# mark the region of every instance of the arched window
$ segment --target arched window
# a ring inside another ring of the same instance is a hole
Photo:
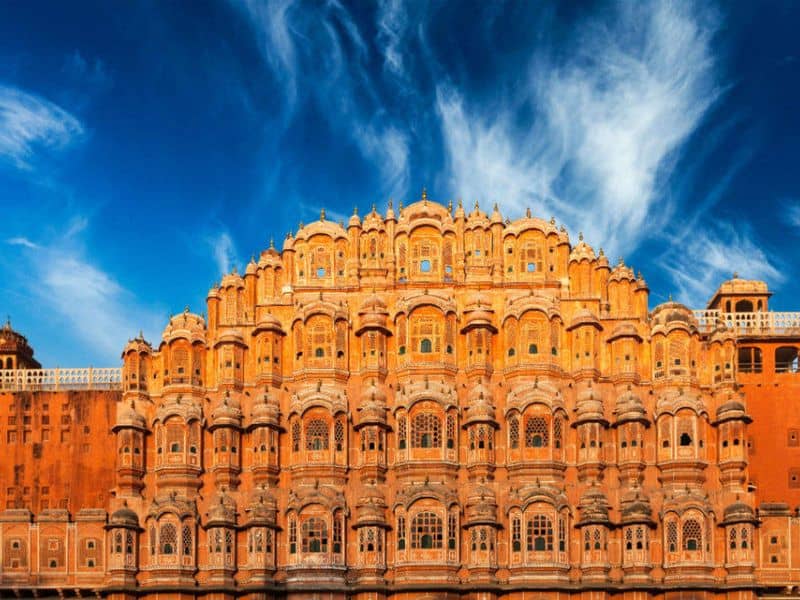
[[[306,449],[310,451],[327,450],[329,446],[329,433],[327,423],[321,419],[312,419],[306,423]]]
[[[775,350],[775,369],[776,373],[796,373],[800,372],[800,362],[798,350],[796,347],[780,347]]]
[[[177,534],[175,525],[168,523],[161,525],[159,536],[160,554],[167,555],[175,554],[177,549],[176,547],[177,543]]]
[[[528,353],[531,354],[538,354],[538,348],[536,344],[529,344],[528,349]]]
[[[683,523],[682,536],[683,550],[694,551],[702,549],[702,532],[699,522],[693,519],[689,519]]]
[[[123,545],[123,538],[121,533],[117,532],[114,537],[114,553],[118,554],[122,553]]]
[[[673,521],[667,522],[667,546],[669,552],[677,552],[677,524]]]
[[[738,348],[737,355],[737,362],[739,371],[743,373],[762,373],[762,353],[761,348],[744,346]],[[777,369],[777,362],[776,364],[776,371]]]
[[[443,546],[443,533],[442,520],[435,513],[428,511],[417,513],[412,521],[411,526],[411,547],[422,549],[441,549]]]
[[[318,358],[322,358],[325,356],[324,349],[321,347],[317,347],[315,350],[315,357]]]
[[[522,548],[521,539],[521,519],[518,517],[513,517],[511,524],[512,550],[514,552],[520,552]]]
[[[509,445],[511,449],[519,449],[519,419],[515,414],[514,416],[509,417],[508,423],[509,427]]]
[[[421,340],[420,345],[420,352],[423,353],[431,353],[432,351],[432,343],[430,339],[426,338],[425,338]]]
[[[742,312],[753,312],[753,303],[749,300],[741,300],[735,303],[735,312],[739,313]]]
[[[541,417],[529,417],[526,422],[525,435],[525,445],[529,448],[538,448],[548,446],[549,444],[548,426],[546,420]]]
[[[328,534],[327,525],[322,518],[313,517],[306,520],[302,526],[302,552],[307,553],[326,553],[328,550]]]
[[[399,515],[397,522],[397,546],[398,550],[404,550],[406,546],[405,517]]]
[[[294,452],[299,452],[301,435],[301,427],[299,422],[295,421],[292,426],[292,448]]]
[[[530,551],[553,551],[553,531],[551,519],[543,515],[535,515],[527,522],[527,549]]]
[[[424,412],[416,414],[412,423],[412,448],[436,448],[441,447],[441,422],[439,416],[430,412]]]
[[[192,556],[193,537],[191,529],[188,525],[184,525],[182,529],[182,550],[184,556]]]
[[[685,432],[681,434],[679,442],[681,447],[682,446],[691,446],[692,442],[692,438],[689,434]]]

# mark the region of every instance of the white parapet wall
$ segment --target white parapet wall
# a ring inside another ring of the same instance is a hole
[[[121,367],[105,368],[97,368],[90,367],[86,368],[17,369],[8,369],[0,370],[0,392],[7,391],[49,391],[72,390],[120,390],[122,386],[122,371]]]

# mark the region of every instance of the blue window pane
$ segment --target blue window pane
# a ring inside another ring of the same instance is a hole
[[[531,263],[527,263],[527,271],[530,272],[534,272],[536,271],[536,267],[535,263],[529,262]]]
[[[431,264],[430,260],[425,259],[420,262],[420,271],[424,273],[430,272],[431,270]]]
[[[323,267],[319,267],[316,272],[318,278],[321,278],[325,276],[326,272],[325,268]]]

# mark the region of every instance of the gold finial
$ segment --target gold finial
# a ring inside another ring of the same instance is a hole
[[[620,266],[624,266],[624,259],[621,255],[618,260],[619,267]]]
[[[566,233],[566,229],[564,225],[562,224],[559,230],[562,233]]]
[[[404,207],[404,204],[402,200],[400,200],[398,204],[398,209],[402,211]]]
[[[637,279],[641,280],[642,279],[643,279],[641,271],[638,271],[637,275]]]
[[[371,209],[373,214],[377,213],[376,212],[376,205],[377,204],[373,203]]]
[[[272,236],[270,239],[269,245],[269,249],[273,249],[275,248],[274,243],[274,239]]]
[[[604,256],[604,251],[602,247],[600,247],[599,250],[599,256]]]
[[[474,206],[475,211],[478,211],[479,209],[479,202],[476,198]]]
[[[453,206],[452,199],[449,199],[448,202],[447,209],[448,207],[448,212],[452,212],[453,208]]]
[[[234,275],[238,275],[237,268],[235,265],[232,270],[232,274]]]
[[[554,216],[551,216],[550,223],[551,225],[555,226],[556,224],[556,220]]]
[[[496,201],[493,205],[493,211],[495,212],[499,212],[499,207],[497,202]]]
[[[388,203],[388,209],[391,210],[393,209],[393,202],[392,198],[389,198]]]
[[[422,190],[421,199],[423,202],[427,202],[427,191],[425,187],[423,187]]]
[[[583,232],[581,232],[583,231],[579,232],[579,241],[583,241],[584,239]]]
[[[299,223],[299,229],[303,229],[304,227],[304,223],[305,222],[301,221]]]
[[[668,301],[671,302],[673,301],[672,295],[670,292],[668,296]]]
[[[457,203],[457,208],[461,209],[462,207],[463,209],[462,199],[460,198],[458,198]]]
[[[143,336],[143,330],[140,329],[139,334],[139,339],[144,339]]]
[[[320,221],[325,221],[326,214],[325,213],[325,208],[323,207],[320,212]]]
[[[356,206],[354,206],[353,213],[354,216],[358,216],[358,207]]]
[[[740,278],[739,277],[738,272],[734,272],[733,274],[733,278],[736,279]]]
[[[527,218],[531,218],[531,209],[528,207],[526,210],[526,216]]]

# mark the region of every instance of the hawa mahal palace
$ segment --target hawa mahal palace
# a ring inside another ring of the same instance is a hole
[[[442,206],[423,195],[419,202],[337,224],[322,217],[249,262],[243,275],[231,272],[209,290],[205,316],[187,311],[169,318],[160,340],[131,339],[122,351],[121,369],[41,369],[24,337],[6,324],[0,338],[0,598],[96,597],[120,600],[267,599],[446,600],[745,600],[797,596],[800,584],[800,408],[800,313],[771,312],[767,284],[738,278],[723,282],[702,311],[671,301],[650,308],[646,281],[621,260],[615,264],[580,238],[575,244],[557,223],[528,216],[511,222],[499,213]]]

